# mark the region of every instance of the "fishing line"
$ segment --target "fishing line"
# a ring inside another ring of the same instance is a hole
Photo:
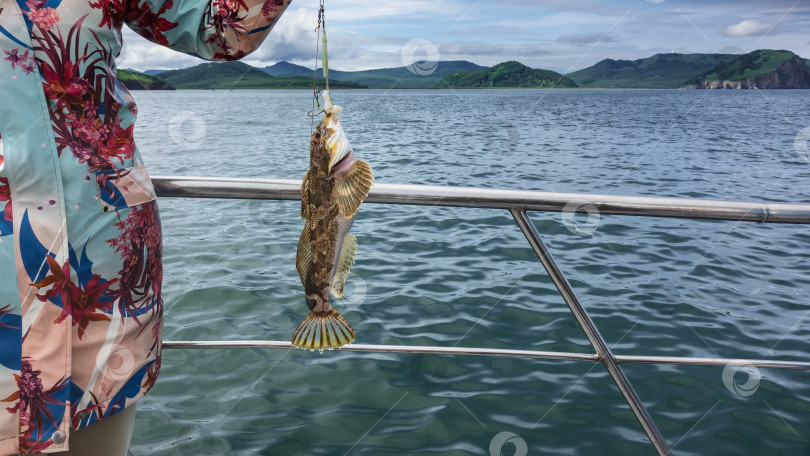
[[[320,105],[319,100],[320,90],[317,85],[318,57],[321,52],[319,47],[323,42],[323,52],[321,57],[323,62],[326,90],[329,90],[328,71],[328,61],[326,43],[325,14],[324,0],[320,0],[320,5],[318,15],[318,20],[316,28],[316,42],[315,65],[313,81],[313,96],[312,109],[308,114],[311,119],[311,135],[314,130],[314,120],[323,110]],[[316,110],[316,104],[318,109]]]

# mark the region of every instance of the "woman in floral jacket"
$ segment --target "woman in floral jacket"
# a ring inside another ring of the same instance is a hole
[[[149,40],[208,60],[237,60],[258,47],[291,0],[0,0],[0,255],[0,456],[67,451],[71,432],[112,417],[131,415],[135,402],[152,387],[160,369],[162,306],[161,228],[152,185],[132,138],[137,107],[116,76],[114,60],[121,47],[121,28],[124,23]]]

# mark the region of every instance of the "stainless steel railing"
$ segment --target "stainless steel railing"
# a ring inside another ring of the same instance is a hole
[[[761,367],[810,370],[810,362],[770,360],[619,355],[612,352],[528,217],[526,211],[542,211],[561,212],[586,206],[602,214],[723,220],[775,223],[810,224],[810,204],[788,204],[741,202],[678,198],[639,197],[467,188],[385,184],[376,183],[366,201],[373,203],[468,207],[508,210],[525,236],[594,349],[596,354],[587,354],[525,350],[486,349],[482,348],[372,345],[354,344],[344,347],[343,351],[368,352],[447,354],[566,360],[598,362],[604,365],[659,454],[670,455],[671,450],[621,368],[621,364],[633,363],[699,365],[748,365]],[[159,196],[166,197],[300,200],[300,181],[215,178],[155,177],[153,182]],[[230,348],[258,348],[287,349],[293,346],[288,342],[278,341],[165,341],[162,347],[171,349]]]

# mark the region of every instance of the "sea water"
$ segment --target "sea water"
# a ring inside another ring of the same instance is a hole
[[[135,455],[308,455],[499,454],[648,455],[655,451],[603,366],[591,363],[469,357],[255,349],[224,350],[165,350],[158,384],[140,403],[131,451]],[[371,162],[377,182],[588,193],[810,203],[810,91],[558,90],[508,90],[420,91],[344,90],[334,92],[334,102],[344,107],[343,125],[358,157]],[[806,226],[601,215],[529,214],[611,349],[617,354],[797,360],[810,361],[810,231]],[[507,211],[419,206],[364,204],[351,231],[358,237],[359,255],[344,298],[335,304],[356,330],[356,343],[594,352]],[[288,340],[307,312],[293,259],[302,224],[298,202],[160,199],[165,239],[165,339],[170,340]],[[309,91],[165,91],[134,93],[140,112],[135,137],[152,175],[301,179],[308,166],[311,96]],[[623,365],[623,369],[675,454],[810,454],[810,372],[725,366]]]

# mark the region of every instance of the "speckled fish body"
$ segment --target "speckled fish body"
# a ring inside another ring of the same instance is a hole
[[[331,297],[342,297],[346,279],[355,260],[357,245],[354,236],[348,232],[354,220],[357,210],[371,188],[373,176],[368,162],[356,159],[336,113],[329,113],[311,136],[310,165],[302,184],[302,196],[301,215],[305,222],[298,246],[296,265],[305,293],[305,300],[310,312],[294,333],[292,342],[295,347],[320,350],[336,348],[354,341],[354,331],[344,317],[332,307]]]

